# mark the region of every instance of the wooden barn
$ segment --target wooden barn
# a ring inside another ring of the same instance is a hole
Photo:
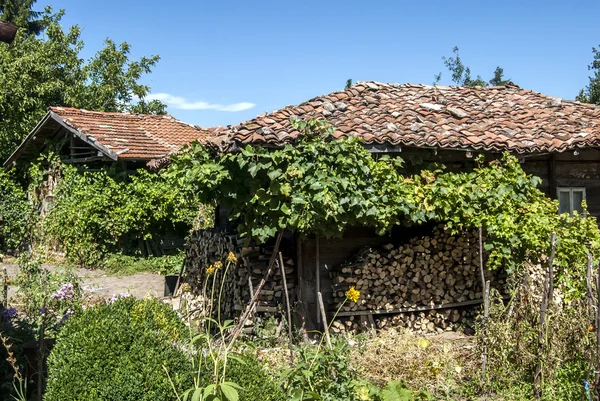
[[[67,164],[84,165],[93,168],[115,165],[125,170],[144,168],[149,161],[163,158],[180,149],[183,145],[196,140],[202,140],[212,135],[212,132],[177,120],[169,115],[149,115],[111,112],[97,112],[65,107],[50,107],[47,113],[21,144],[4,163],[4,168],[27,166],[45,151],[50,150],[58,154],[62,162]]]
[[[301,104],[284,108],[226,129],[217,140],[234,151],[248,144],[257,146],[276,147],[294,143],[299,134],[290,123],[290,118],[327,119],[335,128],[334,137],[360,136],[370,152],[402,157],[410,168],[428,162],[439,162],[456,171],[472,169],[477,154],[484,154],[488,160],[501,157],[503,152],[511,152],[522,162],[525,171],[542,178],[541,189],[550,196],[559,200],[561,213],[580,210],[583,199],[587,202],[589,213],[600,217],[600,107],[551,97],[512,85],[479,88],[386,84],[374,82],[361,82],[341,91],[317,97]],[[295,283],[294,294],[303,323],[308,327],[318,327],[319,320],[316,293],[322,292],[330,309],[340,299],[341,291],[336,291],[336,275],[340,274],[344,262],[354,257],[363,247],[390,244],[409,244],[421,248],[433,239],[430,226],[422,232],[414,231],[393,233],[393,238],[379,236],[367,229],[357,227],[347,231],[341,239],[300,238],[291,233],[286,233],[283,249],[291,271],[288,280]],[[423,314],[424,308],[442,297],[431,294],[431,299],[416,303],[406,299],[391,299],[389,311],[405,310]],[[262,302],[269,311],[281,298],[281,283],[273,282]],[[460,296],[444,300],[447,306],[457,300],[477,302],[482,295],[476,279],[469,284],[467,300]],[[471,239],[449,239],[447,234],[438,232],[447,241],[466,241],[469,265],[477,266],[477,244]],[[246,275],[257,281],[268,257],[262,256],[238,282],[248,282]],[[401,245],[385,255],[373,254],[364,256],[388,259],[394,256],[396,265],[407,259],[397,254],[414,252]],[[344,315],[376,316],[387,313],[377,308],[378,301],[360,311],[342,311]],[[217,224],[224,228],[227,213],[223,210]],[[445,258],[444,244],[439,244],[439,257]],[[240,299],[248,299],[248,290],[241,290]]]

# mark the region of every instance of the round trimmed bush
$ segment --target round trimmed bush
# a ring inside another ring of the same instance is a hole
[[[173,382],[178,391],[192,387],[192,366],[184,352],[177,347],[178,341],[185,341],[185,327],[172,308],[155,299],[137,300],[130,298],[118,299],[112,303],[88,308],[70,318],[60,332],[48,361],[49,373],[45,401],[95,400],[146,401],[175,400],[176,396],[163,367],[166,367]]]

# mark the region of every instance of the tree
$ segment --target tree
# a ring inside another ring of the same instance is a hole
[[[590,103],[600,105],[600,49],[592,47],[593,58],[592,63],[588,66],[588,70],[592,71],[592,76],[589,77],[589,84],[585,88],[581,90],[579,94],[576,98],[576,100],[586,103]]]
[[[470,87],[483,86],[487,86],[491,85],[496,86],[500,86],[505,85],[511,82],[510,80],[504,80],[504,71],[501,67],[497,67],[491,80],[486,81],[478,74],[476,78],[472,78],[470,68],[464,65],[459,54],[459,48],[455,46],[453,49],[454,57],[442,57],[444,64],[452,74],[452,80],[456,85]],[[441,79],[442,74],[441,72],[435,76],[435,83],[437,84]]]
[[[105,39],[106,46],[95,55],[82,69],[84,80],[78,81],[78,87],[70,93],[66,101],[85,109],[117,112],[122,111],[133,111],[141,113],[147,113],[153,111],[158,114],[165,114],[165,106],[158,101],[152,101],[148,103],[143,100],[149,91],[149,87],[138,82],[143,74],[148,74],[160,59],[157,55],[150,57],[143,57],[138,61],[130,61],[128,56],[131,46],[125,42],[118,46],[113,40]],[[137,104],[132,106],[134,98],[142,100]]]
[[[159,60],[159,56],[143,57],[137,61],[129,60],[130,45],[126,43],[119,45],[107,39],[106,46],[87,62],[79,57],[84,45],[80,38],[80,28],[76,25],[64,31],[60,24],[63,11],[54,14],[49,7],[38,17],[46,38],[38,37],[20,29],[12,45],[0,45],[0,160],[5,160],[45,113],[48,107],[64,105],[98,111],[125,111],[141,113],[164,113],[166,106],[158,101],[145,101],[150,88],[139,82],[143,75],[150,73],[152,68]]]
[[[37,35],[47,28],[46,21],[42,17],[44,13],[39,11],[33,11],[32,7],[38,0],[0,0],[0,19],[14,23],[20,27],[25,28],[28,34]]]

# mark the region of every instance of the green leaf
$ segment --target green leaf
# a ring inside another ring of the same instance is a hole
[[[229,401],[238,401],[239,399],[238,391],[230,384],[226,382],[222,382],[219,387],[225,398]]]
[[[192,396],[191,401],[201,401],[203,400],[203,396],[204,388],[202,388],[200,387],[195,390]]]

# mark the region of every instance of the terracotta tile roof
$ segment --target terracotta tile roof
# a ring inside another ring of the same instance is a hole
[[[239,144],[256,144],[270,146],[278,146],[295,141],[299,134],[290,124],[290,117],[327,119],[336,129],[334,137],[361,136],[368,144],[384,144],[425,147],[461,148],[478,150],[501,151],[508,150],[520,153],[550,151],[562,151],[579,147],[600,146],[600,107],[551,97],[512,85],[480,88],[447,87],[406,84],[402,85],[371,82],[360,82],[348,89],[315,98],[296,106],[290,106],[229,128],[226,137],[220,137],[223,141],[232,139]]]
[[[66,124],[90,137],[117,155],[119,159],[138,159],[147,160],[160,158],[178,150],[184,145],[195,140],[204,141],[212,135],[211,129],[201,129],[195,126],[181,122],[168,115],[151,115],[105,112],[97,112],[64,107],[49,107],[50,111],[59,116]]]

